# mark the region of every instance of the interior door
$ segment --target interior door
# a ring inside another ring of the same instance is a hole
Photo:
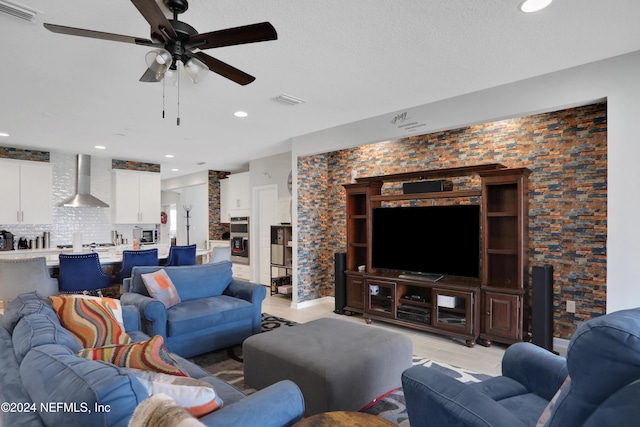
[[[276,224],[277,190],[277,185],[255,187],[253,197],[254,200],[252,222],[257,225],[251,236],[250,245],[258,250],[252,252],[251,264],[253,265],[254,277],[259,283],[266,286],[270,286],[271,276],[270,258],[271,244],[270,239],[271,225]]]

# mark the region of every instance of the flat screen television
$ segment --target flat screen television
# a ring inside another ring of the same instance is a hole
[[[376,269],[386,269],[400,271],[405,274],[428,274],[447,275],[479,278],[480,270],[480,205],[450,205],[448,206],[402,207],[383,207],[373,209],[372,222],[372,267]]]

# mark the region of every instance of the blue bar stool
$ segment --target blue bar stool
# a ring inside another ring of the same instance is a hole
[[[60,293],[79,293],[100,291],[112,286],[112,277],[104,272],[99,261],[98,253],[73,254],[59,254],[59,273],[58,282]]]
[[[185,246],[170,246],[169,253],[166,264],[166,266],[192,265],[196,265],[196,244]]]
[[[114,285],[119,285],[123,284],[124,279],[131,277],[131,271],[134,266],[156,266],[159,264],[158,257],[158,251],[157,247],[152,249],[140,250],[124,250],[122,254],[123,255],[121,268],[115,275],[113,282]]]

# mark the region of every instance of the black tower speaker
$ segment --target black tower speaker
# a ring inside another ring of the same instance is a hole
[[[553,352],[553,268],[550,264],[545,266],[532,268],[532,322],[531,326],[532,336],[532,343]]]
[[[345,274],[346,264],[346,253],[335,252],[334,256],[335,262],[335,308],[334,312],[338,314],[344,314],[344,308],[346,305],[346,278]]]

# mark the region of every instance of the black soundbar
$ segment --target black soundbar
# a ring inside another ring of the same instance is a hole
[[[435,192],[451,191],[453,187],[452,181],[448,180],[430,180],[426,181],[411,182],[403,183],[403,193],[406,194],[424,193]]]

